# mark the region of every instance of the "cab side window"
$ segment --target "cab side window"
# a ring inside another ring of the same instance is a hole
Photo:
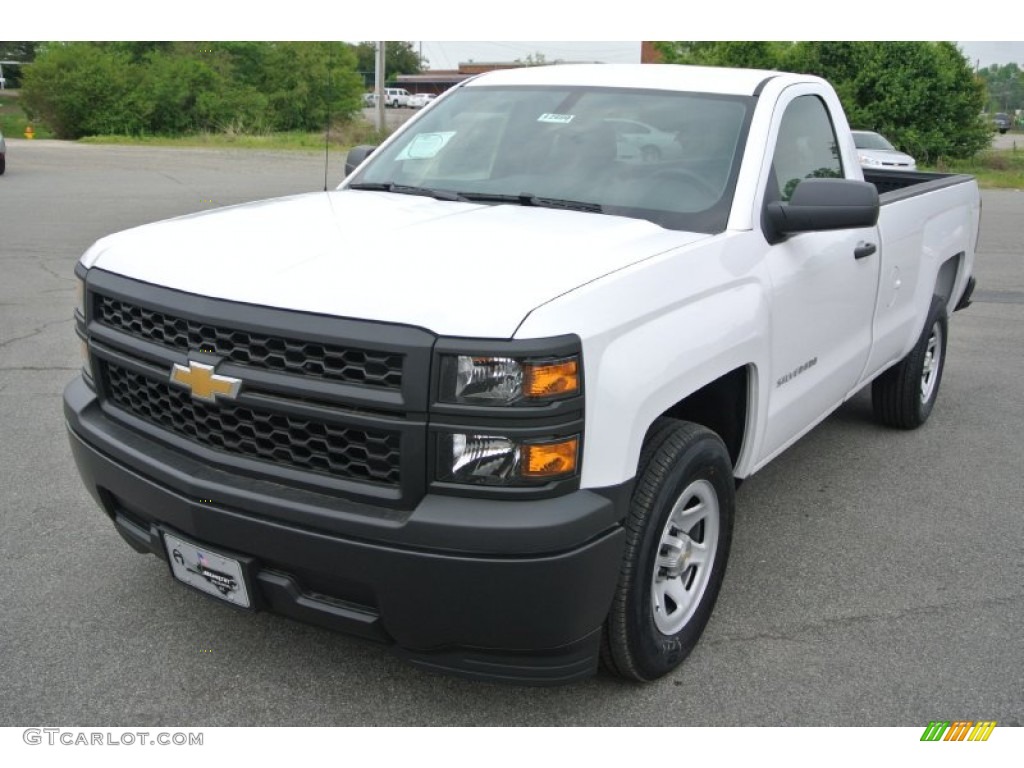
[[[769,181],[769,199],[788,201],[799,182],[806,178],[840,178],[844,176],[837,139],[826,107],[819,97],[811,95],[796,97],[787,107],[780,126],[772,167],[773,179]]]

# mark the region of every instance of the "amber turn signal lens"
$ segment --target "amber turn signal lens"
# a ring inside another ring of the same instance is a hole
[[[579,392],[579,385],[578,362],[575,358],[551,363],[541,364],[530,364],[524,365],[524,373],[523,392],[526,397],[541,398],[574,394]]]
[[[576,470],[578,455],[578,438],[574,437],[569,439],[558,442],[539,444],[531,444],[523,446],[525,456],[522,467],[522,473],[524,477],[535,478],[551,478],[572,473]]]

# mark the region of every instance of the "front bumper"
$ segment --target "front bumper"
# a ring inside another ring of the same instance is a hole
[[[381,509],[222,470],[162,445],[105,417],[94,393],[79,376],[65,391],[65,412],[74,459],[86,485],[121,534],[135,549],[166,559],[160,529],[174,530],[197,542],[251,558],[256,608],[394,645],[415,664],[477,677],[532,682],[562,682],[587,676],[596,668],[601,627],[618,579],[624,536],[621,525],[630,489],[582,490],[557,498],[526,501],[485,500],[428,495],[411,511]]]

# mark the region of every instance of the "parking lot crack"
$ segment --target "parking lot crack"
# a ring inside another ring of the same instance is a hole
[[[40,260],[36,262],[42,270],[55,278],[62,281],[69,282],[74,279],[74,275],[69,272],[60,272],[56,271],[47,265],[46,261]]]
[[[0,349],[16,342],[26,340],[34,337],[42,333],[50,327],[66,323],[73,322],[73,318],[68,318],[46,323],[34,329],[29,333],[25,335],[11,338],[0,342]]]
[[[23,371],[75,371],[79,370],[79,367],[56,366],[14,366],[10,367],[0,367],[0,372]]]

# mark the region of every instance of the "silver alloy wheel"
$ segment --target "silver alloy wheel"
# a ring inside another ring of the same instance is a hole
[[[920,398],[922,404],[928,403],[934,392],[941,363],[942,349],[942,329],[939,322],[934,322],[925,350],[920,387]]]
[[[651,582],[652,610],[654,622],[659,631],[666,635],[675,635],[686,625],[698,607],[709,581],[719,536],[719,505],[717,493],[710,482],[702,479],[689,484],[674,504],[662,533]]]

